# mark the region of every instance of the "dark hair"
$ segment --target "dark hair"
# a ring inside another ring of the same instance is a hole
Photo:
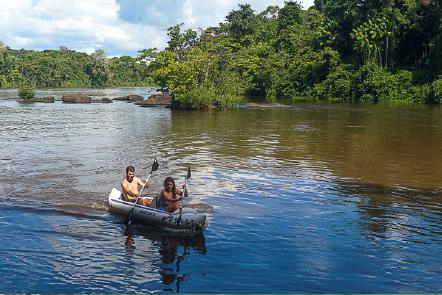
[[[167,176],[164,182],[164,187],[166,187],[166,183],[170,182],[174,183],[173,184],[172,192],[174,200],[176,197],[176,189],[175,182],[173,178],[169,176],[168,178]]]
[[[135,168],[132,166],[128,166],[126,169],[126,174],[129,172],[135,172]]]

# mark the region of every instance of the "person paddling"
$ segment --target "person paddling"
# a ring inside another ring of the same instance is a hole
[[[180,201],[188,197],[188,192],[186,189],[183,197],[183,192],[176,188],[174,179],[171,177],[167,177],[164,182],[164,188],[160,194],[160,210],[164,210],[165,212],[172,213],[180,208],[179,201]],[[186,187],[183,185],[183,189]],[[178,199],[177,196],[181,196]]]
[[[122,185],[122,193],[125,201],[134,202],[140,195],[138,188],[140,186],[146,188],[149,186],[147,178],[144,183],[137,177],[135,175],[135,168],[132,166],[128,166],[126,169],[126,178],[122,182],[121,187]],[[148,206],[152,203],[152,199],[148,198],[139,198],[137,204]]]

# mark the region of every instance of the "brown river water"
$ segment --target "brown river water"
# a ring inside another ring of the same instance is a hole
[[[0,95],[0,224],[3,243],[0,252],[0,274],[4,277],[7,268],[11,279],[0,283],[2,293],[126,293],[147,292],[208,293],[442,293],[442,226],[442,110],[440,106],[327,103],[291,103],[289,108],[251,108],[244,105],[232,110],[180,111],[163,108],[145,108],[119,101],[109,104],[22,103],[9,99],[12,91],[2,90]],[[139,178],[146,178],[155,157],[161,166],[152,176],[147,194],[153,195],[160,191],[165,176],[173,176],[179,185],[183,184],[188,165],[192,168],[188,204],[209,216],[209,226],[196,245],[173,240],[173,251],[166,251],[161,237],[139,224],[134,235],[126,235],[123,217],[108,213],[106,199],[112,187],[119,188],[127,165],[134,165]],[[54,95],[58,100],[64,92],[82,92],[97,98],[139,94],[146,97],[155,90],[150,88],[114,88],[110,89],[57,89],[39,90],[38,96]],[[68,259],[63,258],[72,248],[83,249]],[[47,252],[48,239],[58,246]],[[128,239],[138,246],[127,250]]]

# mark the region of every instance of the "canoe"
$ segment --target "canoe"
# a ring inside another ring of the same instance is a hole
[[[180,224],[178,224],[180,209],[172,213],[168,213],[161,210],[157,209],[159,195],[153,199],[152,204],[148,207],[136,204],[132,216],[133,218],[152,226],[157,227],[168,232],[179,234],[192,235],[202,233],[207,228],[208,222],[207,216],[199,213],[195,210],[191,208],[185,207],[182,208],[182,215]],[[121,192],[114,187],[109,195],[108,202],[109,210],[119,214],[125,215],[127,216],[130,210],[134,207],[134,203],[123,200]]]

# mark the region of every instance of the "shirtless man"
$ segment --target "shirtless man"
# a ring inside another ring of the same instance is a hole
[[[188,192],[186,189],[183,197],[183,192],[182,192],[176,188],[174,180],[172,177],[167,177],[164,182],[164,190],[161,191],[160,196],[160,207],[159,209],[163,210],[166,212],[171,213],[175,211],[180,208],[180,206],[178,202],[188,197]],[[183,190],[185,187],[185,185],[183,185]],[[177,198],[177,195],[181,197]]]
[[[128,166],[126,169],[126,177],[121,183],[124,199],[125,201],[136,202],[137,197],[141,196],[138,190],[138,185],[145,188],[149,186],[147,178],[145,181],[147,183],[143,183],[139,178],[134,176],[135,168],[132,166]],[[147,198],[139,198],[137,204],[143,205],[145,206],[149,206],[153,199]]]

